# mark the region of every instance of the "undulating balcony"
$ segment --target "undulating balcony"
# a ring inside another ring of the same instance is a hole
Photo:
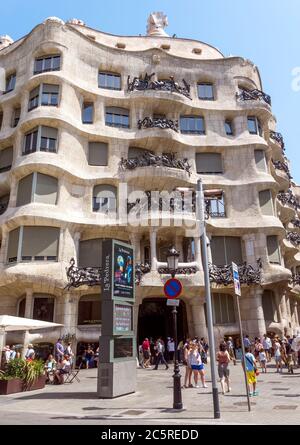
[[[127,88],[128,92],[137,91],[145,91],[149,90],[169,92],[171,93],[175,92],[184,96],[192,100],[190,93],[190,85],[182,78],[183,85],[181,85],[177,82],[175,82],[173,75],[169,79],[159,80],[152,80],[155,75],[155,73],[148,75],[146,72],[144,78],[140,77],[134,77],[132,81],[130,80],[130,76],[128,76],[127,81]]]
[[[300,234],[297,232],[287,232],[286,237],[290,243],[297,247],[300,246]]]
[[[176,158],[175,154],[171,153],[170,154],[156,155],[149,152],[145,152],[140,156],[128,159],[121,158],[120,166],[124,170],[133,170],[139,167],[151,167],[149,166],[160,167],[173,168],[182,170],[186,171],[190,176],[191,172],[191,166],[187,158],[179,159]]]
[[[241,265],[238,266],[240,283],[245,285],[260,284],[261,280],[262,270],[262,263],[259,258],[257,261],[257,266],[255,267],[245,262]],[[233,280],[232,265],[230,264],[222,266],[218,266],[213,264],[209,264],[209,274],[211,282],[217,285],[226,286],[233,285]]]
[[[294,273],[296,274],[292,274],[292,277],[290,283],[294,286],[300,286],[300,273]]]
[[[145,117],[144,119],[140,119],[137,124],[139,129],[159,128],[160,129],[170,129],[176,132],[180,131],[179,130],[179,127],[178,120],[166,119],[168,118],[162,117]]]
[[[300,209],[300,205],[298,201],[298,200],[290,188],[287,192],[282,192],[278,193],[277,198],[283,205],[287,205],[287,204],[294,208],[296,211]]]
[[[285,149],[285,145],[283,137],[281,133],[270,130],[270,138],[275,141],[279,144],[283,152]]]
[[[296,228],[299,228],[300,230],[300,219],[298,218],[293,218],[295,219],[291,220],[291,224]]]
[[[240,89],[240,93],[237,93],[237,99],[240,101],[262,101],[271,106],[271,96],[257,89],[250,90],[246,89]]]
[[[290,173],[289,167],[287,163],[288,162],[284,162],[277,160],[279,161],[274,161],[272,158],[273,167],[274,165],[275,169],[280,170],[286,173],[286,174],[290,181],[292,178],[292,177]]]

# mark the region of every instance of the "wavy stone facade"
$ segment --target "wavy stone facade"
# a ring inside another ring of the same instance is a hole
[[[261,260],[260,282],[242,285],[241,310],[244,328],[251,336],[271,332],[292,334],[299,324],[299,311],[297,304],[300,289],[299,216],[300,189],[291,181],[285,156],[283,138],[276,131],[276,121],[271,109],[269,97],[263,94],[259,72],[252,62],[239,57],[225,57],[216,49],[202,42],[165,36],[124,37],[110,35],[88,28],[80,21],[72,20],[66,23],[53,17],[36,27],[25,37],[13,43],[6,35],[0,41],[0,80],[4,90],[0,97],[0,190],[1,196],[0,313],[41,318],[64,324],[62,330],[29,335],[32,342],[54,342],[60,333],[75,338],[77,342],[97,342],[101,329],[101,320],[92,317],[98,307],[101,286],[68,287],[66,271],[72,257],[79,267],[100,267],[101,239],[113,237],[134,244],[140,274],[136,301],[135,326],[138,322],[138,309],[144,299],[163,298],[163,284],[166,279],[166,248],[173,244],[180,251],[180,270],[192,272],[178,275],[183,284],[182,300],[186,316],[185,334],[206,336],[204,283],[199,236],[185,224],[176,225],[171,216],[171,225],[163,225],[164,213],[158,210],[157,218],[149,225],[134,227],[107,214],[107,205],[117,206],[126,183],[129,191],[140,190],[172,191],[177,188],[195,188],[199,177],[203,179],[208,214],[207,227],[211,262],[216,270],[232,261],[257,268],[257,260]],[[238,333],[231,282],[217,283],[212,274],[215,327],[216,336]],[[155,159],[144,165],[139,161],[149,151]],[[181,161],[176,164],[163,163],[163,155]],[[182,222],[196,222],[193,210]],[[146,74],[152,76],[148,84],[143,83]],[[122,168],[130,158],[132,168]],[[189,171],[182,166],[189,163]],[[20,341],[17,335],[11,341]]]

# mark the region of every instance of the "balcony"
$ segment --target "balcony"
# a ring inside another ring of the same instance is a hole
[[[74,258],[71,258],[69,267],[66,268],[66,272],[68,283],[65,288],[69,290],[72,287],[77,288],[83,285],[91,286],[100,285],[102,280],[102,269],[95,267],[86,267],[82,268],[75,266],[75,262]]]
[[[122,158],[120,164],[121,168],[124,170],[133,170],[139,167],[147,167],[151,166],[160,167],[174,168],[186,171],[190,176],[191,172],[191,166],[189,163],[187,158],[181,159],[176,159],[175,154],[169,154],[157,155],[147,152],[139,157],[135,157],[131,159],[126,159]]]
[[[290,281],[293,286],[300,286],[300,273],[295,273],[297,274],[292,274],[292,276],[291,281]]]
[[[291,220],[291,225],[292,223],[294,227],[299,228],[300,228],[300,219],[298,218],[293,218],[295,219]]]
[[[190,85],[182,78],[183,85],[179,85],[179,83],[175,82],[173,76],[166,80],[152,80],[153,76],[155,76],[155,73],[148,75],[147,72],[143,78],[134,77],[132,81],[130,81],[130,76],[128,76],[127,81],[127,91],[131,92],[135,90],[138,91],[145,91],[150,90],[170,92],[171,93],[175,92],[185,96],[190,99],[192,99],[190,95]]]
[[[217,266],[213,264],[209,264],[209,274],[211,282],[217,285],[228,286],[233,284],[232,265]],[[245,285],[260,284],[261,280],[262,263],[260,259],[257,262],[257,266],[255,269],[252,265],[248,265],[246,262],[238,267],[239,271],[239,275],[240,283]]]
[[[296,211],[300,209],[300,205],[296,197],[293,193],[291,189],[290,189],[286,192],[282,192],[278,193],[277,198],[283,205],[287,205],[287,204],[293,207]]]
[[[275,169],[280,170],[285,172],[289,179],[290,181],[292,178],[292,177],[290,173],[289,167],[287,163],[287,162],[278,161],[274,161],[272,158],[272,163],[275,168]]]
[[[162,117],[162,118],[158,117],[156,118],[146,117],[143,119],[138,120],[138,129],[156,128],[163,129],[170,129],[174,131],[178,132],[179,130],[178,120],[173,120]]]
[[[287,232],[286,238],[287,238],[289,242],[293,244],[293,245],[297,247],[300,246],[300,234],[297,232]]]
[[[285,148],[285,145],[283,137],[281,133],[277,132],[271,130],[270,133],[270,138],[277,142],[281,147],[281,148],[284,152]]]
[[[236,95],[238,100],[241,101],[250,101],[248,100],[262,101],[271,106],[271,97],[265,93],[257,89],[249,90],[245,89],[241,89],[240,91],[241,92]]]

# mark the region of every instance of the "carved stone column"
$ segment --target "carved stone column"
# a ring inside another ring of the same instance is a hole
[[[129,236],[130,241],[133,247],[134,247],[135,255],[135,261],[136,263],[140,263],[141,261],[141,246],[140,248],[141,235],[137,233],[131,233]]]
[[[202,258],[201,251],[201,242],[200,237],[194,237],[195,258],[195,262],[196,262],[199,268],[199,270],[203,270]]]
[[[207,328],[205,316],[204,302],[197,301],[193,301],[191,307],[192,305],[192,312],[194,331],[194,335],[199,337],[199,338],[203,337],[207,337]]]
[[[31,289],[27,289],[24,291],[26,291],[25,310],[25,318],[32,318],[33,316],[33,290]]]
[[[247,296],[240,299],[241,317],[244,323],[245,334],[247,334],[251,337],[262,336],[266,333],[266,327],[263,309],[262,304],[262,297],[263,289],[259,288],[250,288]]]
[[[151,267],[151,271],[157,271],[157,244],[156,246],[157,240],[157,229],[151,228],[150,229],[150,241]]]

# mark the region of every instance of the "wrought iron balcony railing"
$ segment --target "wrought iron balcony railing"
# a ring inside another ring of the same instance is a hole
[[[68,281],[66,288],[69,289],[72,287],[76,288],[85,285],[91,286],[100,285],[102,280],[102,269],[99,267],[86,267],[80,268],[82,267],[75,266],[75,259],[71,258],[70,262],[70,266],[66,269],[66,273]]]
[[[143,78],[134,77],[132,81],[130,81],[130,76],[128,76],[127,81],[127,88],[129,92],[136,90],[139,91],[153,90],[160,91],[164,91],[173,93],[174,92],[181,94],[191,99],[190,92],[190,85],[182,78],[183,85],[179,85],[179,83],[175,82],[173,76],[166,80],[152,80],[153,76],[155,76],[155,73],[148,75],[147,72]]]
[[[143,119],[138,120],[138,129],[147,128],[151,128],[170,129],[178,132],[179,130],[178,120],[173,120],[165,118],[156,118],[146,117]]]
[[[296,197],[293,193],[291,189],[290,189],[286,192],[282,192],[278,193],[277,197],[280,202],[284,205],[288,204],[292,206],[296,210],[300,209],[300,205],[297,198]]]
[[[300,246],[300,234],[297,232],[287,232],[286,238],[294,245],[297,247]]]
[[[298,218],[293,218],[295,219],[291,220],[291,222],[294,226],[295,227],[300,228],[300,219]]]
[[[178,267],[176,270],[176,275],[188,275],[195,274],[198,270],[199,269],[195,266],[185,266],[183,267]],[[158,270],[159,274],[169,274],[171,273],[169,268],[167,267],[159,267]]]
[[[284,171],[287,175],[289,179],[292,179],[292,176],[291,176],[288,164],[286,162],[278,161],[274,161],[272,158],[272,162],[275,168],[276,169]]]
[[[227,286],[233,284],[232,265],[217,266],[213,264],[209,264],[209,269],[210,281],[215,284],[220,285]],[[252,265],[248,265],[246,262],[239,266],[239,273],[240,283],[248,285],[257,284],[261,283],[261,279],[262,263],[260,259],[257,262],[257,266],[255,269]]]
[[[292,277],[290,283],[295,286],[298,285],[300,285],[300,273],[295,273],[297,274],[292,274]]]
[[[241,93],[237,93],[237,99],[242,101],[255,100],[261,100],[271,106],[271,97],[265,93],[257,89],[250,90],[244,89],[239,91]]]
[[[181,159],[176,159],[175,154],[172,153],[167,155],[166,154],[162,155],[155,155],[146,151],[144,154],[139,157],[137,157],[130,159],[126,159],[122,158],[120,164],[121,168],[131,170],[133,170],[139,167],[158,166],[180,169],[181,170],[187,171],[190,176],[191,172],[191,166],[189,163],[187,158]]]
[[[275,140],[281,147],[284,152],[285,149],[285,145],[283,137],[281,133],[270,130],[270,135],[271,139]]]

